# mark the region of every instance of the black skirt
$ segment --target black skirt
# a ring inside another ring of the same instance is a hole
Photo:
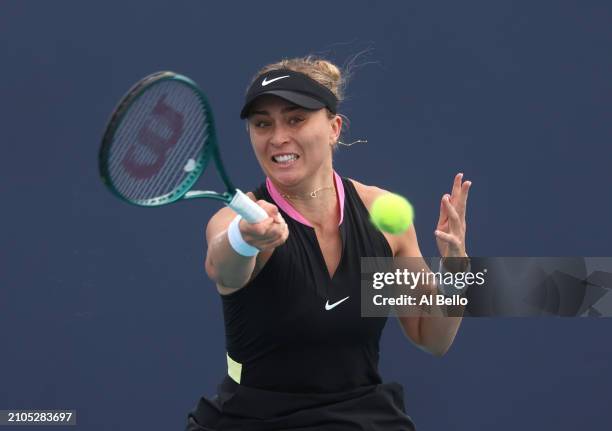
[[[217,395],[211,400],[202,397],[194,410],[188,416],[187,431],[287,431],[291,430],[308,431],[320,430],[329,431],[415,431],[415,425],[405,412],[402,386],[397,383],[386,383],[361,387],[346,392],[318,394],[307,394],[276,392],[252,388],[237,384],[227,376],[219,386]]]

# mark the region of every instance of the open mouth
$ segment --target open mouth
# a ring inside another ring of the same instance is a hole
[[[299,155],[298,155],[294,153],[288,153],[286,154],[282,154],[274,156],[271,158],[274,163],[280,164],[287,165],[292,163],[299,159]]]

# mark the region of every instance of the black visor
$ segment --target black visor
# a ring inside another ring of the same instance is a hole
[[[241,119],[248,117],[252,104],[259,96],[268,95],[274,95],[304,108],[314,110],[326,107],[335,115],[338,101],[335,95],[326,87],[320,84],[306,75],[292,70],[281,69],[268,72],[261,75],[256,79],[250,87],[246,95],[245,103],[240,114]]]

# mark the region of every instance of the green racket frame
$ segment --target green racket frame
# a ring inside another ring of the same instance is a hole
[[[98,157],[99,170],[102,180],[112,193],[125,202],[139,206],[152,207],[169,204],[182,199],[206,198],[219,200],[227,204],[231,202],[237,190],[229,178],[222,161],[217,142],[217,137],[214,122],[213,112],[207,98],[194,81],[185,76],[169,71],[162,71],[150,75],[144,78],[132,87],[116,107],[106,127]],[[163,196],[135,201],[127,198],[120,193],[114,185],[110,177],[108,161],[114,137],[131,105],[148,90],[154,86],[169,80],[177,81],[187,86],[196,93],[200,100],[206,113],[208,132],[207,143],[195,160],[196,166],[176,188]],[[211,158],[212,158],[224,184],[227,190],[224,194],[213,191],[199,191],[190,189],[205,170]]]

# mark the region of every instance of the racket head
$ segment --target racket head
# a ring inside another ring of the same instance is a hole
[[[159,206],[177,201],[187,193],[206,168],[211,158],[216,159],[218,155],[217,140],[212,110],[206,96],[191,79],[170,71],[163,71],[149,75],[134,85],[121,100],[112,114],[105,131],[99,153],[99,171],[105,185],[120,199],[139,206]]]

